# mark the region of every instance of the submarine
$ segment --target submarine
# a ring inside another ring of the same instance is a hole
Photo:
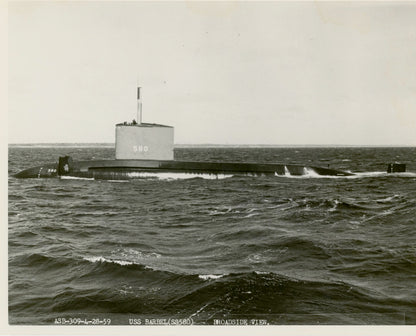
[[[72,177],[111,180],[121,180],[141,178],[154,174],[166,173],[173,174],[192,174],[197,175],[208,174],[214,177],[236,175],[259,176],[271,175],[278,176],[299,176],[311,174],[321,176],[351,176],[353,173],[333,169],[314,166],[308,166],[297,164],[270,163],[233,162],[178,161],[174,159],[174,128],[170,126],[142,122],[142,107],[140,87],[137,87],[137,121],[119,123],[115,125],[115,159],[102,160],[75,161],[69,156],[60,156],[58,162],[45,164],[20,171],[14,177],[21,178],[48,178],[68,176]]]

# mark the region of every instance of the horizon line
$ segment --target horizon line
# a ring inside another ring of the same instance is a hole
[[[204,143],[179,143],[174,145],[175,148],[194,147],[270,147],[268,148],[277,147],[281,148],[288,147],[304,147],[302,148],[311,147],[416,147],[416,145],[396,144],[327,144],[226,144]],[[49,146],[60,147],[58,146],[68,147],[76,145],[77,146],[89,146],[93,145],[108,146],[115,146],[115,142],[22,142],[20,143],[8,143],[8,147],[29,146]]]

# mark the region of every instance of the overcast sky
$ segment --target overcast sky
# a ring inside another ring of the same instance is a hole
[[[9,100],[9,143],[56,142],[114,142],[114,124],[136,118],[136,82],[143,87],[143,121],[175,126],[175,144],[229,144],[416,145],[416,3],[383,2],[379,3],[292,3],[258,2],[206,3],[174,2],[11,2],[9,6]]]

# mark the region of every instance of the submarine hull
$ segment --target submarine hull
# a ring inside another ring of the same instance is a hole
[[[319,167],[299,165],[285,164],[224,162],[193,162],[169,160],[162,161],[158,160],[98,160],[96,161],[76,161],[72,162],[68,170],[62,171],[59,166],[59,163],[51,164],[47,164],[24,170],[15,175],[15,177],[22,178],[47,178],[61,176],[66,176],[101,179],[127,179],[140,178],[146,175],[140,173],[177,173],[223,175],[250,175],[254,176],[273,175],[283,176],[287,175],[298,176],[313,174],[324,176],[350,176],[354,174],[348,172],[332,169]]]

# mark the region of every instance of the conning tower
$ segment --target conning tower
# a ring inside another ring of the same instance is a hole
[[[174,160],[174,128],[170,126],[147,123],[142,123],[142,107],[140,91],[140,86],[137,89],[137,123],[134,119],[132,123],[127,122],[116,124],[115,154],[116,160]]]

